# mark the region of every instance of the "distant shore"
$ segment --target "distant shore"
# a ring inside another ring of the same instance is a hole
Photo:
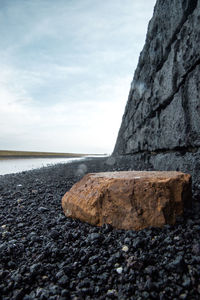
[[[22,151],[4,150],[0,150],[0,159],[10,159],[15,158],[13,159],[20,158],[71,158],[93,156],[93,155],[98,156],[103,155],[101,154],[89,154],[71,153],[65,153],[49,152],[45,152],[27,151]]]

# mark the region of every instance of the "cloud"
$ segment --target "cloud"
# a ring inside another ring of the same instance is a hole
[[[0,80],[0,148],[31,150],[83,152],[112,152],[117,135],[133,75],[144,41],[148,21],[152,13],[154,1],[113,0],[107,1],[90,0],[56,1],[42,0],[28,1],[23,0],[19,1],[2,1],[0,15],[0,31],[1,37],[0,54],[2,58]]]
[[[0,88],[0,121],[1,130],[0,135],[0,147],[11,149],[24,149],[24,144],[26,150],[42,150],[49,151],[49,146],[52,151],[87,152],[93,153],[111,152],[113,143],[115,142],[117,132],[116,127],[120,126],[121,114],[127,98],[127,86],[131,80],[128,78],[121,80],[119,77],[116,81],[104,86],[99,85],[97,92],[99,98],[98,101],[93,101],[93,99],[88,97],[83,101],[64,100],[48,106],[35,106],[32,99],[27,99],[25,94],[13,92],[6,89]],[[113,108],[113,96],[115,99],[115,104]]]

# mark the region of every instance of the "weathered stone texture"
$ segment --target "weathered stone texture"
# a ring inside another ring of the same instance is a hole
[[[199,49],[200,45],[200,0],[158,0],[154,9],[154,14],[149,24],[145,45],[139,59],[139,62],[132,82],[128,100],[124,114],[113,154],[115,156],[128,155],[134,158],[137,155],[144,154],[147,158],[148,164],[143,164],[144,170],[147,166],[153,169],[158,169],[162,168],[174,170],[181,170],[185,172],[189,172],[189,168],[195,175],[193,189],[200,192],[200,170],[195,169],[198,162],[200,142],[200,53]],[[165,153],[168,158],[168,166],[162,161],[159,168],[157,161],[165,157]]]
[[[154,10],[154,15],[149,24],[145,46],[140,56],[139,63],[135,73],[126,107],[114,152],[114,154],[131,154],[143,151],[150,151],[175,149],[182,147],[200,147],[200,141],[200,53],[199,49],[200,45],[200,1],[166,0],[158,0]]]
[[[160,227],[167,223],[174,224],[177,216],[182,214],[184,205],[191,202],[191,192],[190,175],[179,172],[146,172],[127,171],[123,172],[113,172],[86,174],[81,181],[75,184],[70,191],[65,194],[62,200],[62,206],[65,214],[69,217],[76,218],[89,223],[100,226],[106,223],[118,228],[139,230],[149,226],[155,226]]]

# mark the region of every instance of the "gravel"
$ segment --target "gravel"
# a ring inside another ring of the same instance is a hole
[[[115,230],[109,225],[95,227],[85,223],[65,217],[61,207],[61,198],[68,189],[87,172],[110,171],[119,169],[115,162],[111,163],[105,158],[89,159],[83,163],[77,162],[9,175],[0,176],[0,299],[22,299],[26,300],[37,299],[63,300],[68,299],[172,299],[200,299],[200,203],[193,200],[193,208],[185,212],[184,216],[178,219],[175,226],[166,225],[161,229],[152,227],[138,232],[134,231]],[[128,169],[131,165],[121,164],[120,169]]]

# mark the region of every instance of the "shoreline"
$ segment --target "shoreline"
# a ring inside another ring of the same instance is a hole
[[[85,156],[77,157],[73,156],[75,157],[28,157],[6,158],[0,159],[0,175],[13,174],[34,170],[41,169],[42,167],[55,166],[58,164],[68,164],[74,162],[74,161],[83,162],[87,159],[91,159],[96,157],[92,156]]]
[[[16,158],[14,159],[21,158],[70,158],[94,156],[98,156],[97,157],[104,155],[105,154],[92,154],[74,153],[68,153],[50,152],[46,152],[28,151],[23,151],[5,150],[0,150],[0,159],[4,159],[11,158],[11,159]]]
[[[51,159],[52,158],[70,158],[68,159],[73,158],[83,158],[87,157],[87,155],[73,156],[60,156],[62,155],[58,156],[54,155],[53,157],[53,155],[49,156],[40,155],[34,156],[35,155],[30,156],[26,155],[28,156],[0,156],[0,160],[16,159],[30,159],[45,158],[45,159],[47,158]]]
[[[61,164],[68,164],[74,162],[72,161],[82,162],[87,158],[83,157],[63,157],[65,158],[58,157],[54,158],[50,157],[45,158],[36,157],[32,158],[20,158],[14,159],[16,158],[9,159],[11,158],[4,159],[0,159],[0,175],[18,174],[19,173],[37,170],[39,170],[43,168],[54,166]]]

